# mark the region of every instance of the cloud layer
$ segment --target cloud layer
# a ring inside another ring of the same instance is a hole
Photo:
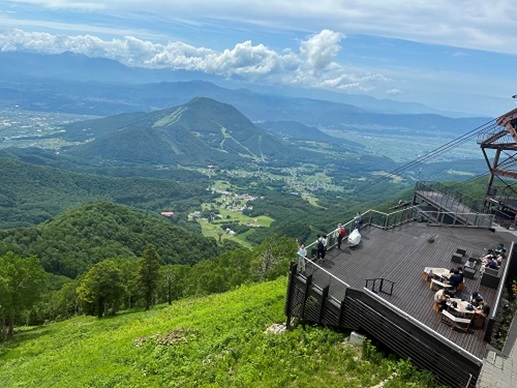
[[[237,44],[232,48],[219,51],[203,47],[195,47],[179,41],[170,42],[166,44],[155,43],[128,36],[123,38],[106,40],[90,35],[69,36],[38,32],[28,32],[18,29],[0,34],[0,51],[29,51],[52,54],[58,54],[68,51],[83,54],[92,57],[102,57],[116,60],[124,64],[137,67],[178,69],[203,72],[230,78],[236,77],[250,81],[294,85],[310,88],[367,91],[376,88],[375,84],[389,79],[378,73],[353,74],[334,60],[341,48],[342,34],[326,29],[301,41],[298,51],[287,50],[279,53],[262,44],[253,45],[249,40]]]
[[[32,6],[54,11],[67,11],[79,13],[96,13],[143,21],[151,16],[165,20],[182,20],[194,23],[200,23],[207,20],[218,21],[222,24],[240,21],[249,25],[278,29],[292,29],[310,31],[320,31],[325,28],[348,34],[365,34],[404,39],[413,41],[513,54],[517,54],[517,34],[515,34],[515,16],[517,12],[517,3],[513,0],[432,0],[371,0],[367,1],[353,0],[324,0],[316,2],[312,0],[220,0],[216,1],[198,0],[181,1],[177,0],[146,0],[145,6],[138,0],[6,0],[16,13],[16,6]]]

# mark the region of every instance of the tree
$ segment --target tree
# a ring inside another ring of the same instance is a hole
[[[124,289],[124,301],[123,308],[132,308],[139,295],[138,285],[137,283],[138,279],[137,278],[140,264],[139,260],[135,257],[129,257],[127,258],[120,258],[114,259],[117,266],[121,271],[122,278],[122,282]]]
[[[188,292],[189,280],[190,279],[189,275],[191,271],[191,267],[187,265],[166,265],[160,267],[160,282],[158,292],[159,298],[159,302],[167,302],[169,305],[174,300],[189,296]]]
[[[272,280],[286,274],[289,267],[289,263],[296,257],[296,242],[293,240],[284,236],[272,236],[265,241],[253,250],[254,258],[254,271],[257,276],[258,280]]]
[[[20,318],[21,313],[29,310],[37,303],[40,296],[45,288],[48,277],[38,259],[34,257],[26,258],[20,258],[12,253],[8,253],[0,259],[0,338],[11,338],[13,334],[15,321]]]
[[[143,253],[143,257],[140,261],[140,265],[137,282],[140,293],[144,300],[145,310],[147,311],[153,303],[154,296],[158,288],[160,277],[160,268],[159,257],[153,245],[149,244],[145,249]]]
[[[80,279],[80,283],[77,289],[78,298],[82,305],[84,312],[88,315],[95,315],[99,318],[106,315],[109,310],[113,315],[117,311],[121,300],[124,294],[124,290],[121,271],[117,266],[114,260],[108,259],[95,265]]]

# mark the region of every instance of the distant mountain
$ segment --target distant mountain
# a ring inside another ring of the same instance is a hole
[[[92,82],[116,84],[137,84],[170,81],[184,81],[193,79],[206,80],[214,80],[218,79],[198,72],[183,71],[160,69],[155,70],[125,66],[117,61],[99,57],[89,57],[82,54],[67,52],[60,54],[40,54],[15,51],[2,51],[0,55],[0,79],[4,79],[19,82],[28,79],[68,80],[72,81],[81,80],[85,82]]]
[[[168,165],[181,164],[205,166],[209,164],[220,164],[227,165],[246,162],[261,162],[286,160],[296,154],[288,145],[265,131],[256,127],[252,122],[231,105],[225,104],[206,98],[196,98],[186,104],[173,108],[141,114],[125,114],[101,119],[75,123],[67,127],[65,137],[70,140],[87,142],[81,145],[69,148],[65,153],[81,158],[85,158],[107,162],[125,162],[151,164],[164,164]]]
[[[315,91],[304,93],[312,98],[300,98],[304,94],[287,88],[267,88],[263,86],[252,86],[261,92],[252,91],[239,84],[197,72],[131,68],[114,61],[102,58],[90,58],[80,54],[66,53],[58,55],[49,55],[14,52],[0,52],[0,107],[11,107],[16,104],[22,109],[86,114],[105,116],[128,112],[160,110],[185,103],[196,97],[208,97],[234,106],[252,121],[296,121],[309,126],[367,125],[371,128],[382,126],[399,126],[402,117],[404,128],[425,130],[442,125],[447,132],[459,126],[443,120],[432,123],[424,128],[419,125],[423,120],[411,118],[416,114],[439,120],[439,116],[458,115],[453,112],[440,112],[415,103],[404,103],[388,100],[380,100],[367,96]],[[473,118],[474,123],[486,123],[490,118]],[[462,127],[472,129],[468,120]]]

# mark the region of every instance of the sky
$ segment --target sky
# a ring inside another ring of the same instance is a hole
[[[218,76],[252,85],[298,90],[306,98],[312,92],[330,91],[339,93],[364,94],[377,98],[420,103],[436,109],[485,115],[497,116],[517,107],[517,69],[517,1],[513,0],[249,0],[145,0],[1,0],[0,5],[0,51],[24,51],[57,54],[68,51],[113,59],[130,66],[190,70]]]

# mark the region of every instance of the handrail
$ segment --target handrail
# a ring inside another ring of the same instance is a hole
[[[337,277],[325,269],[314,262],[306,258],[312,265],[316,267],[327,275],[334,279],[343,285],[347,288],[348,288],[351,286],[341,279]]]
[[[372,217],[371,215],[369,224],[383,229],[406,222],[415,218],[417,214],[425,216],[430,224],[433,217],[438,220],[444,218],[444,216],[449,216],[454,219],[454,224],[446,224],[449,225],[456,225],[456,220],[461,219],[470,221],[473,225],[489,229],[491,227],[495,216],[493,214],[477,213],[468,212],[464,213],[449,211],[429,211],[421,209],[419,206],[415,205],[410,207],[390,213],[386,213],[371,209],[365,214],[372,213],[379,216],[384,219],[384,224],[378,224],[372,221]],[[442,222],[434,222],[440,224]],[[392,223],[389,221],[395,221]]]
[[[422,190],[437,192],[444,194],[453,198],[465,206],[469,207],[473,210],[480,212],[483,208],[483,200],[477,200],[457,190],[450,187],[446,186],[439,182],[427,182],[417,181],[415,187],[415,191]]]
[[[378,292],[381,292],[391,296],[393,293],[393,288],[396,283],[397,282],[395,282],[383,277],[379,277],[375,278],[371,278],[365,279],[366,284],[365,287],[368,288],[369,281],[373,281],[372,291],[375,292],[375,287],[377,283],[377,281],[380,281],[380,286]],[[390,283],[391,287],[389,292],[385,291],[384,291],[383,287],[384,285],[384,281],[386,281]]]
[[[507,255],[507,260],[506,265],[502,274],[501,275],[499,285],[497,290],[496,299],[495,304],[494,302],[494,307],[489,315],[490,319],[494,319],[498,308],[502,293],[503,289],[505,286],[506,278],[512,257],[515,241],[512,241],[510,249]]]
[[[459,352],[477,363],[482,364],[482,360],[471,353],[462,348],[458,345],[452,341],[435,331],[426,326],[421,322],[411,316],[399,308],[384,299],[373,292],[366,288],[363,288],[364,291],[372,297],[376,299],[387,307],[395,311],[399,314],[403,316],[421,329],[431,334],[435,337],[446,343],[450,346],[454,348]]]
[[[434,215],[438,219],[443,219],[445,215],[453,217],[455,221],[460,217],[465,219],[474,218],[470,220],[475,226],[489,229],[491,227],[495,216],[493,214],[477,213],[464,213],[437,211],[425,211],[415,205],[389,213],[387,213],[373,209],[369,209],[362,214],[363,220],[366,220],[365,225],[369,225],[383,229],[387,229],[415,219],[417,215],[421,215],[427,218],[429,224]],[[347,230],[351,230],[355,220],[353,219],[343,224],[342,224]],[[327,234],[327,238],[335,238],[339,230],[336,228]],[[305,246],[309,253],[314,248],[316,241]],[[377,215],[385,221],[381,224],[377,224],[374,219]],[[306,262],[312,262],[309,258],[305,257]],[[446,224],[452,226],[457,224]]]

